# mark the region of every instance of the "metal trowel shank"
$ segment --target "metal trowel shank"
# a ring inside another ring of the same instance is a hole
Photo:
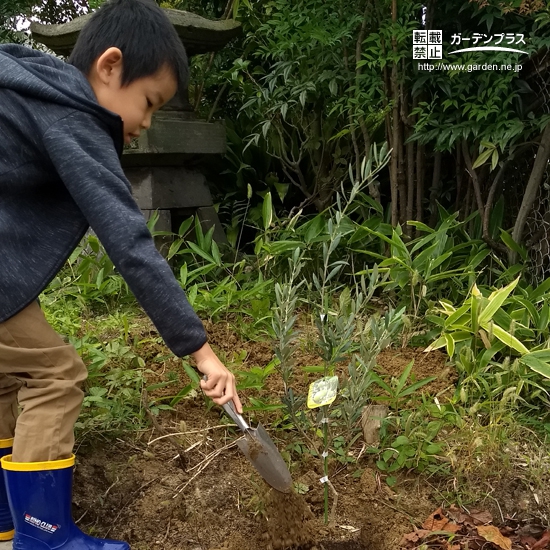
[[[257,428],[251,428],[245,421],[242,416],[235,411],[232,401],[222,406],[227,413],[244,433],[246,436],[236,442],[240,449],[267,483],[280,492],[289,492],[292,486],[292,479],[290,473],[286,464],[275,445],[261,424],[258,424]]]

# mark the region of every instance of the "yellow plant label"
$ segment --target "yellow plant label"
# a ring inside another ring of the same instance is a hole
[[[307,407],[311,409],[329,405],[336,399],[338,389],[338,376],[333,376],[320,379],[312,383],[309,388],[307,403]]]

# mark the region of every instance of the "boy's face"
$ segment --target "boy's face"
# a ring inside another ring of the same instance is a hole
[[[109,48],[97,60],[92,68],[88,77],[99,104],[105,108],[121,116],[124,124],[124,139],[127,144],[135,137],[139,137],[141,131],[150,127],[152,115],[175,95],[177,88],[176,78],[168,68],[164,67],[152,75],[138,79],[126,86],[121,87],[122,67],[122,52],[117,48]]]

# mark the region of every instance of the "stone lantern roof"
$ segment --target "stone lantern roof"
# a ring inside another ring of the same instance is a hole
[[[233,20],[210,20],[189,12],[171,9],[164,9],[175,28],[186,49],[189,56],[217,51],[221,49],[232,39],[239,35],[241,31],[241,24]],[[69,56],[81,30],[92,14],[87,14],[66,23],[55,25],[43,25],[35,22],[31,24],[32,35],[35,40],[45,45],[58,55]]]

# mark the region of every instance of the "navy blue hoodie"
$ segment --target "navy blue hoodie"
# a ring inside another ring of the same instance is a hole
[[[198,350],[206,341],[205,330],[168,265],[156,249],[144,218],[131,194],[131,187],[122,170],[119,158],[124,143],[121,117],[100,106],[88,81],[78,69],[52,56],[18,45],[2,45],[0,49],[0,322],[7,320],[35,300],[62,267],[90,226],[103,244],[109,256],[168,345],[176,355],[183,356]]]

